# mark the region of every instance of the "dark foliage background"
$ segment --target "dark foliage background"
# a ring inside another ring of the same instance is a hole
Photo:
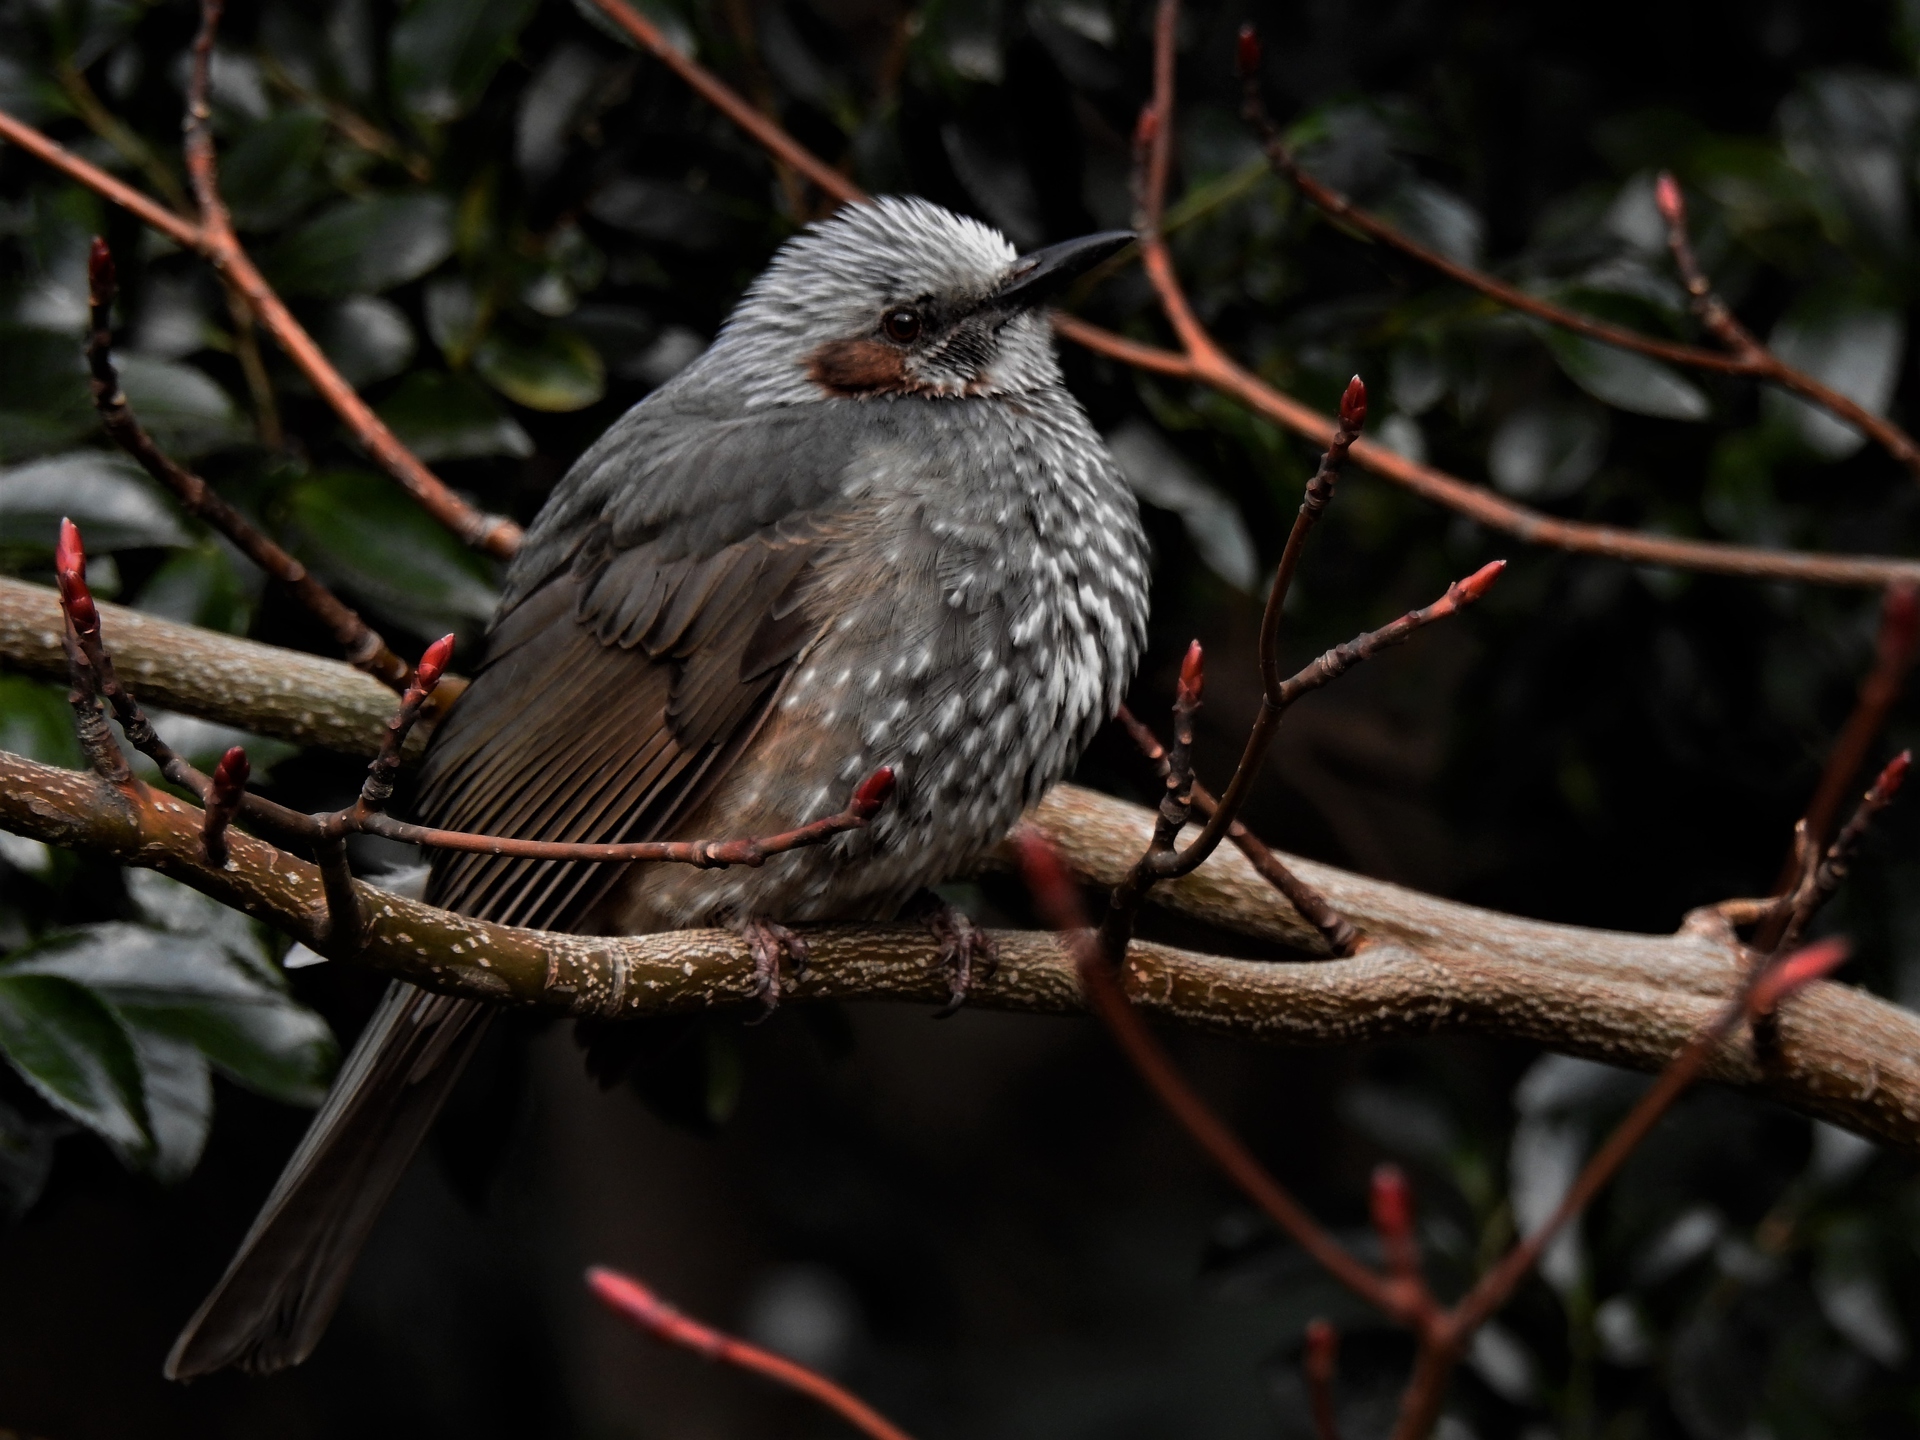
[[[0,1336],[0,1426],[31,1436],[746,1436],[838,1433],[802,1404],[648,1346],[590,1308],[578,1275],[589,1261],[632,1267],[681,1303],[838,1373],[922,1437],[1304,1436],[1296,1356],[1310,1314],[1342,1322],[1348,1435],[1382,1435],[1408,1349],[1313,1273],[1203,1167],[1086,1025],[970,1012],[938,1027],[903,1009],[793,1010],[753,1030],[726,1016],[656,1025],[632,1081],[597,1089],[563,1028],[504,1023],[401,1193],[315,1361],[288,1376],[166,1387],[158,1363],[291,1149],[335,1052],[370,1010],[380,982],[334,965],[280,972],[279,942],[177,890],[0,837]],[[1688,186],[1701,254],[1745,319],[1798,364],[1912,425],[1918,9],[1907,3],[1198,3],[1185,18],[1174,249],[1206,321],[1267,378],[1328,408],[1349,372],[1368,376],[1381,438],[1558,513],[1755,543],[1912,553],[1920,490],[1884,456],[1794,403],[1545,334],[1322,222],[1267,173],[1236,117],[1230,36],[1249,17],[1267,36],[1267,97],[1318,171],[1435,245],[1585,308],[1662,333],[1689,333],[1650,197],[1660,166]],[[317,7],[242,0],[228,17],[214,76],[225,190],[247,243],[344,372],[454,485],[524,520],[592,436],[696,353],[809,201],[736,132],[581,8],[549,0],[353,0]],[[1624,928],[1671,929],[1690,905],[1765,888],[1872,647],[1874,596],[1693,577],[1512,548],[1365,475],[1352,476],[1306,564],[1287,643],[1302,658],[1504,552],[1516,563],[1490,601],[1299,709],[1248,817],[1273,842],[1381,876],[1526,914]],[[1911,1162],[1751,1100],[1707,1091],[1687,1100],[1472,1356],[1441,1434],[1489,1437],[1895,1437],[1920,1431],[1920,1192]],[[123,265],[126,387],[146,422],[410,649],[450,627],[478,640],[495,578],[372,472],[291,368],[237,326],[206,269],[12,150],[0,152],[0,560],[44,580],[58,515],[83,522],[101,593],[196,623],[321,650],[325,638],[103,445],[79,365],[86,237],[106,233]],[[652,0],[647,12],[869,189],[911,191],[992,220],[1024,247],[1127,221],[1127,139],[1146,87],[1148,7],[1126,1]],[[1642,1082],[1600,1067],[1469,1040],[1302,1054],[1184,1036],[1181,1052],[1282,1176],[1343,1224],[1359,1227],[1369,1165],[1390,1156],[1414,1171],[1435,1270],[1451,1286],[1553,1202],[1585,1147]],[[1146,499],[1157,555],[1153,650],[1134,707],[1159,715],[1185,638],[1210,647],[1205,769],[1221,774],[1251,712],[1254,596],[1313,456],[1223,402],[1068,352],[1069,376]],[[192,7],[175,0],[0,0],[0,105],[162,196],[180,193],[176,145]],[[1920,824],[1895,811],[1831,919],[1861,943],[1850,978],[1912,1004],[1920,994]],[[73,763],[57,692],[0,676],[0,744]],[[354,766],[251,742],[278,799],[312,809],[348,798]],[[1159,333],[1140,277],[1120,272],[1075,300],[1084,313],[1146,337]],[[1140,766],[1110,742],[1082,766],[1089,783],[1139,794]],[[1022,919],[1018,896],[961,886],[977,914]],[[215,754],[232,735],[176,718],[175,743]]]

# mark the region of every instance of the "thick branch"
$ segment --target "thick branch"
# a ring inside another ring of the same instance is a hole
[[[1709,921],[1670,937],[1627,935],[1519,919],[1436,899],[1306,861],[1289,861],[1371,937],[1355,959],[1286,964],[1229,960],[1136,941],[1128,954],[1127,989],[1137,1005],[1204,1028],[1291,1043],[1353,1043],[1455,1030],[1510,1036],[1638,1069],[1659,1069],[1711,1017],[1742,976],[1742,958],[1725,926]],[[695,931],[622,939],[549,934],[486,924],[361,886],[367,921],[360,961],[436,989],[580,1014],[639,1014],[752,1001],[752,966],[745,942],[726,931]],[[163,871],[338,958],[350,958],[324,935],[327,906],[318,870],[243,834],[229,833],[230,867],[217,871],[203,858],[199,809],[155,792],[138,808],[98,778],[0,754],[0,826],[47,842]],[[1743,1041],[1723,1043],[1709,1063],[1708,1076],[1757,1091],[1857,1131],[1920,1153],[1920,1017],[1850,987],[1822,982],[1781,1008],[1778,1045],[1765,1071]],[[833,927],[810,933],[813,968],[795,998],[892,999],[937,1004],[947,999],[927,932],[915,927]],[[1091,792],[1060,786],[1032,818],[1087,883],[1111,886],[1134,861],[1152,828],[1151,811]],[[1235,851],[1223,851],[1193,875],[1157,888],[1157,901],[1227,929],[1312,945],[1318,938]],[[999,972],[976,981],[970,1004],[1053,1013],[1080,1008],[1072,961],[1049,934],[1001,932]],[[381,720],[391,701],[376,683],[336,662],[320,662],[381,697]],[[360,754],[373,750],[378,724],[360,728]],[[317,713],[326,708],[326,692],[305,693]],[[342,718],[332,733],[356,733]]]

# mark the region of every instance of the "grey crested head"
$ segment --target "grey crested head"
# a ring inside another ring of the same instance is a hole
[[[1088,236],[1021,257],[999,231],[921,199],[884,197],[848,206],[787,242],[743,297],[712,347],[686,377],[693,384],[723,375],[733,397],[750,408],[835,398],[913,395],[932,398],[1008,395],[1040,390],[1061,383],[1044,304],[1059,288],[1132,240],[1125,231]]]

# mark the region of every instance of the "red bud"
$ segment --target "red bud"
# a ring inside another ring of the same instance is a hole
[[[1896,662],[1911,654],[1920,636],[1920,590],[1907,582],[1888,587],[1883,603],[1878,648],[1883,660]]]
[[[1182,663],[1179,680],[1179,702],[1189,706],[1198,704],[1204,687],[1204,654],[1200,642],[1196,639],[1191,642]]]
[[[92,239],[89,251],[88,272],[91,303],[96,307],[110,305],[117,287],[116,267],[109,248],[103,238],[96,236]]]
[[[1371,1179],[1370,1204],[1372,1221],[1376,1230],[1389,1245],[1403,1243],[1413,1232],[1413,1209],[1410,1189],[1404,1172],[1391,1163],[1382,1163],[1374,1169]]]
[[[89,633],[97,630],[99,623],[98,613],[86,581],[86,559],[82,537],[78,527],[69,518],[62,518],[55,553],[55,570],[63,605],[78,632]]]
[[[1159,114],[1153,105],[1149,104],[1142,108],[1137,123],[1134,138],[1134,144],[1137,149],[1143,149],[1153,144],[1159,133]]]
[[[1871,793],[1879,803],[1884,804],[1899,792],[1905,780],[1912,762],[1912,752],[1904,749],[1886,765],[1875,780]]]
[[[1754,987],[1748,1002],[1749,1015],[1758,1017],[1772,1013],[1780,1002],[1805,986],[1837,969],[1849,956],[1851,944],[1843,937],[1832,937],[1799,950],[1781,960],[1765,973]]]
[[[1306,1344],[1304,1366],[1308,1380],[1314,1385],[1323,1387],[1331,1385],[1335,1377],[1338,1348],[1338,1333],[1330,1322],[1323,1319],[1314,1319],[1308,1323],[1305,1333]]]
[[[872,816],[891,796],[896,786],[896,773],[892,766],[881,766],[861,783],[854,793],[849,808],[856,815],[864,819]]]
[[[1683,227],[1687,221],[1684,197],[1677,181],[1670,172],[1662,171],[1656,180],[1655,191],[1656,204],[1663,218],[1670,227]]]
[[[412,684],[424,693],[429,692],[435,687],[443,675],[454,650],[456,636],[448,634],[430,645],[423,654],[416,668]]]
[[[1358,431],[1364,424],[1368,408],[1367,388],[1358,374],[1352,377],[1341,398],[1339,412],[1342,425],[1347,429]]]
[[[240,746],[233,746],[227,750],[216,766],[211,777],[217,799],[230,804],[246,786],[250,777],[250,764],[245,749]]]
[[[1489,563],[1459,583],[1462,603],[1471,603],[1484,597],[1505,570],[1508,561],[1501,559]]]
[[[1250,22],[1245,22],[1239,29],[1236,48],[1236,70],[1242,80],[1252,79],[1259,72],[1262,58],[1261,46],[1255,26]]]

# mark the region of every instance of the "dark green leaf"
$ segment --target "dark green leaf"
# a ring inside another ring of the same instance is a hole
[[[503,412],[488,392],[471,379],[440,372],[420,371],[408,376],[379,409],[380,417],[425,461],[498,455],[523,458],[533,452],[532,440],[519,424]]]
[[[162,449],[178,455],[194,455],[236,441],[246,433],[242,417],[228,394],[204,372],[190,365],[137,354],[116,355],[122,388],[136,416]]]
[[[337,1058],[336,1044],[325,1022],[242,963],[216,934],[172,934],[141,925],[108,922],[61,935],[17,954],[0,968],[0,976],[56,977],[85,987],[107,1001],[132,1027],[193,1045],[232,1079],[258,1092],[292,1104],[317,1105]]]
[[[433,193],[368,197],[341,202],[268,248],[262,262],[277,285],[286,293],[340,296],[357,293],[377,293],[420,277],[442,262],[453,249],[453,207],[448,200]]]
[[[144,1027],[124,1015],[139,1067],[155,1145],[147,1169],[164,1184],[176,1184],[192,1173],[202,1153],[212,1121],[213,1095],[208,1061],[193,1043]]]
[[[260,575],[249,564],[244,577],[234,551],[210,539],[172,554],[142,588],[136,605],[145,612],[228,633],[244,634],[249,626],[260,583]]]
[[[297,483],[286,495],[289,529],[300,554],[312,565],[382,610],[430,634],[490,617],[497,597],[487,563],[448,534],[388,479],[366,473],[341,471],[316,474]]]
[[[395,88],[408,111],[430,121],[445,122],[469,110],[478,100],[535,7],[534,0],[410,0],[392,31],[390,46],[390,75]]]
[[[1635,413],[1676,420],[1695,421],[1706,419],[1711,411],[1706,396],[1698,387],[1664,363],[1556,328],[1542,327],[1543,339],[1563,371],[1583,389],[1601,401]]]
[[[597,350],[576,332],[556,327],[524,340],[499,329],[490,332],[474,351],[473,366],[480,375],[509,398],[530,409],[563,413],[584,408],[601,399],[605,388],[605,367]]]
[[[1897,384],[1904,345],[1905,319],[1895,311],[1816,294],[1797,303],[1772,331],[1768,344],[1782,359],[1877,414],[1884,414]],[[1819,406],[1771,388],[1763,393],[1763,409],[1817,455],[1830,461],[1845,458],[1865,445],[1866,436]]]
[[[65,1119],[29,1117],[0,1101],[0,1220],[15,1222],[24,1217],[42,1193],[52,1169],[56,1139],[72,1127]]]
[[[665,0],[631,0],[635,9],[654,24],[673,48],[691,59],[696,53],[696,36],[686,18]],[[592,0],[573,0],[575,10],[601,33],[627,47],[637,48],[633,39]]]
[[[285,223],[322,191],[315,172],[327,134],[327,120],[317,112],[297,110],[280,113],[247,128],[238,141],[223,153],[220,160],[220,187],[238,226],[247,229],[268,229]]]
[[[1506,493],[1526,499],[1547,500],[1569,495],[1585,484],[1604,458],[1607,435],[1606,414],[1590,404],[1537,403],[1516,410],[1497,427],[1488,451],[1488,467],[1496,486]]]
[[[0,969],[0,1049],[18,1073],[52,1105],[104,1138],[124,1153],[144,1156],[153,1146],[143,1101],[139,1067],[127,1030],[106,1004],[82,985],[56,975],[21,973]]]
[[[358,388],[398,375],[412,358],[416,345],[413,329],[404,313],[389,301],[370,295],[356,295],[328,308],[313,327],[315,338],[342,376]]]
[[[0,463],[13,462],[57,450],[90,433],[96,422],[80,346],[74,337],[21,326],[0,326]]]
[[[80,769],[85,762],[74,734],[72,712],[66,700],[64,687],[12,675],[0,675],[0,748],[44,763]]]
[[[91,450],[72,452],[0,470],[0,543],[53,547],[61,517],[71,517],[82,529],[89,551],[98,555],[115,549],[183,545],[190,539],[171,503],[129,458]]]

